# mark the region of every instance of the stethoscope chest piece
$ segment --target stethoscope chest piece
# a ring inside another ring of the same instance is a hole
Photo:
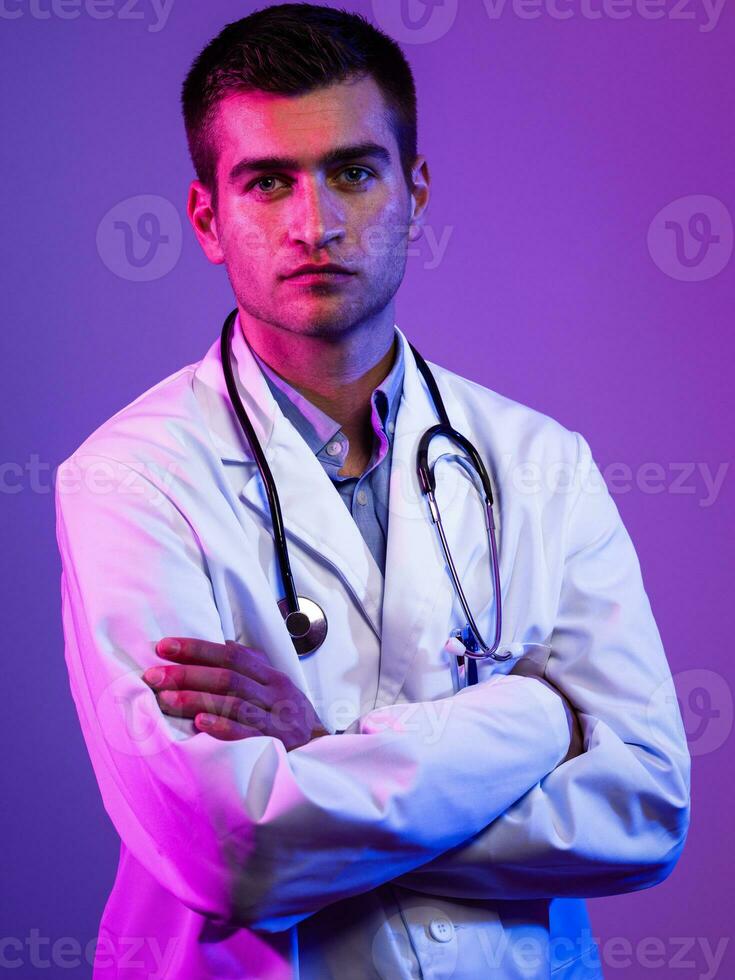
[[[327,634],[328,629],[326,615],[322,609],[314,600],[298,595],[299,611],[289,612],[289,605],[286,597],[279,600],[278,605],[295,648],[297,655],[301,657],[311,654],[321,646]]]

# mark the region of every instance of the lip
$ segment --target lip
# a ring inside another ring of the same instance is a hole
[[[307,265],[300,267],[289,274],[284,278],[296,280],[300,282],[312,281],[323,282],[334,280],[335,281],[347,278],[354,274],[346,268],[332,263],[326,263],[321,266],[317,265]]]
[[[301,273],[296,273],[287,277],[286,280],[295,284],[304,286],[311,285],[334,285],[343,284],[355,274],[343,270],[338,272],[331,271],[327,272],[316,272],[312,271]]]

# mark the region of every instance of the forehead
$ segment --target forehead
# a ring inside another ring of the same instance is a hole
[[[392,155],[397,144],[387,117],[387,109],[380,88],[371,76],[354,81],[335,83],[303,95],[291,96],[259,91],[228,94],[218,103],[214,131],[218,147],[218,169],[223,172],[243,156],[297,156],[306,167],[334,146],[374,141],[388,147]]]

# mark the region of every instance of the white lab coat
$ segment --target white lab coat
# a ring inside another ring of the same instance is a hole
[[[155,385],[93,432],[56,472],[57,536],[62,559],[63,622],[71,690],[106,809],[121,838],[119,871],[102,918],[95,977],[254,978],[553,978],[567,980],[602,976],[583,898],[645,888],[667,877],[683,848],[689,817],[689,755],[670,673],[632,544],[583,437],[542,414],[431,363],[453,425],[474,442],[494,478],[503,611],[501,651],[513,651],[511,661],[480,666],[480,684],[453,694],[445,644],[452,629],[464,624],[415,473],[417,439],[437,418],[403,332],[405,380],[394,436],[385,581],[355,523],[316,457],[280,411],[236,323],[233,342],[237,381],[278,486],[297,590],[323,606],[330,626],[323,647],[310,658],[298,660],[275,603],[281,592],[262,482],[227,397],[216,338],[205,357]],[[293,751],[268,736],[225,742],[194,730],[192,721],[163,715],[141,673],[159,659],[153,645],[165,634],[237,641],[260,649],[308,695],[331,733]],[[443,460],[436,468],[443,519],[457,567],[481,631],[492,637],[494,608],[482,506],[464,468]],[[583,751],[566,760],[570,733],[562,699],[534,675],[562,690],[577,712],[584,738]],[[433,441],[429,460],[457,448],[440,437]]]

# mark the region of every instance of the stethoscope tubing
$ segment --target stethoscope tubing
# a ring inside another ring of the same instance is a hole
[[[453,583],[469,625],[471,632],[479,651],[466,647],[466,658],[482,660],[490,658],[502,662],[511,658],[511,652],[505,655],[497,654],[502,628],[502,606],[501,601],[499,567],[493,510],[494,501],[490,479],[481,457],[471,442],[450,424],[449,418],[436,382],[426,362],[413,345],[408,343],[431,394],[440,422],[426,431],[421,438],[417,452],[417,473],[422,492],[427,497],[432,521],[436,526]],[[490,554],[496,611],[494,640],[491,647],[485,642],[474,620],[460,582],[445,534],[435,496],[436,486],[433,466],[428,466],[428,454],[431,441],[436,435],[442,435],[456,443],[468,454],[470,461],[481,480],[484,495],[486,524],[490,546]],[[463,632],[458,630],[455,635],[459,636]],[[463,635],[463,640],[469,639]]]
[[[221,358],[224,375],[230,399],[239,421],[245,432],[259,470],[266,491],[271,517],[276,554],[289,613],[299,612],[299,603],[292,573],[279,498],[273,475],[256,435],[255,431],[242,403],[233,374],[230,356],[230,349],[232,329],[238,312],[236,307],[229,315],[224,324],[221,337]]]
[[[496,653],[502,626],[500,582],[491,483],[480,455],[469,440],[452,427],[440,392],[430,369],[415,347],[408,342],[418,367],[427,385],[440,421],[422,435],[417,452],[416,464],[421,493],[427,497],[432,522],[436,525],[452,580],[467,620],[470,637],[460,630],[453,633],[465,641],[466,657],[475,660],[493,659],[501,662],[510,658],[510,653],[505,656]],[[483,639],[471,613],[450,552],[435,496],[436,482],[432,466],[428,465],[428,453],[431,440],[438,435],[444,435],[464,449],[481,480],[485,501],[487,530],[489,535],[496,615],[494,643],[490,648]],[[234,376],[230,355],[232,330],[238,311],[237,307],[227,316],[222,329],[220,350],[223,373],[231,403],[245,434],[259,470],[266,493],[270,512],[275,552],[285,594],[278,604],[286,620],[292,614],[301,612],[288,553],[288,548],[278,492],[271,470],[240,396]],[[326,616],[313,600],[303,600],[318,611],[324,621],[321,636],[326,635]],[[292,633],[294,644],[300,638]]]

